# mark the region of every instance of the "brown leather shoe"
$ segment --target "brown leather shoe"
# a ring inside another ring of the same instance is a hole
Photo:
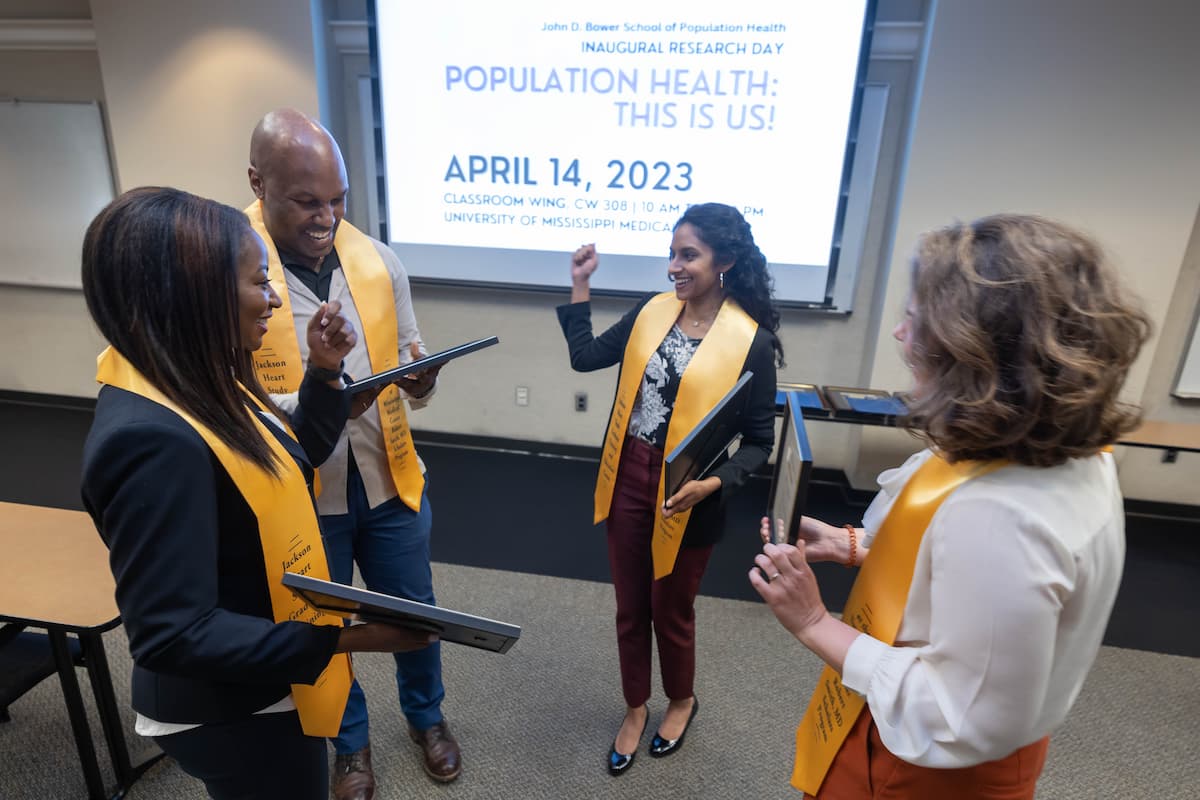
[[[331,795],[334,800],[372,800],[375,792],[375,780],[371,764],[371,753],[370,744],[362,749],[349,754],[336,754],[333,771],[331,778]]]
[[[436,781],[445,783],[455,780],[461,772],[461,756],[458,743],[450,732],[447,723],[443,720],[427,730],[419,731],[410,725],[408,729],[410,738],[423,748],[423,765],[426,773]]]

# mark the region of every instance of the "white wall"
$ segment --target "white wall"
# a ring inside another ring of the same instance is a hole
[[[1060,219],[1093,233],[1143,299],[1159,331],[1164,329],[1200,201],[1200,96],[1198,92],[1200,5],[1161,0],[1130,3],[1125,0],[1007,0],[956,0],[937,4],[896,232],[896,245],[888,277],[885,313],[895,317],[907,290],[907,259],[919,234],[931,228],[1000,211],[1032,212]],[[1123,485],[1130,496],[1194,502],[1195,463],[1185,455],[1176,466],[1158,467],[1152,457],[1143,455],[1138,470],[1123,470]],[[1155,407],[1164,389],[1148,383],[1156,351],[1177,364],[1181,341],[1159,337],[1148,344],[1128,379],[1125,397]],[[911,443],[873,432],[866,436],[858,472],[861,480],[896,459]],[[880,330],[871,385],[901,387],[908,377],[885,328]],[[1184,417],[1200,422],[1195,409]]]
[[[104,341],[92,324],[80,291],[0,285],[0,318],[5,319],[9,342],[0,353],[0,389],[92,397],[95,393],[95,355],[104,347]],[[103,92],[96,51],[86,49],[73,51],[0,49],[0,96],[47,100],[102,100]],[[75,9],[67,8],[62,13],[77,13]],[[30,9],[12,9],[16,12]]]
[[[314,115],[318,110],[311,22],[307,6],[285,0],[210,0],[166,3],[153,0],[92,0],[90,11],[86,2],[63,0],[50,4],[8,1],[0,9],[0,95],[30,99],[99,100],[105,112],[118,191],[146,184],[173,185],[241,207],[251,198],[246,176],[250,132],[259,118],[273,108],[289,104]],[[0,389],[94,397],[95,356],[105,344],[90,321],[80,292],[0,285],[0,311],[13,339],[0,357]],[[54,17],[42,27],[28,20]]]
[[[1141,401],[1147,418],[1171,422],[1200,423],[1200,401],[1176,399],[1170,395],[1189,336],[1193,319],[1200,305],[1200,215],[1198,215],[1170,303],[1160,327],[1158,340]],[[1163,465],[1163,454],[1156,450],[1124,448],[1121,466],[1122,486],[1128,496],[1158,501],[1196,504],[1196,476],[1200,470],[1200,453],[1179,453],[1178,462],[1172,465]]]
[[[161,2],[157,0],[92,0],[91,7],[120,190],[151,184],[176,186],[241,208],[251,199],[246,176],[250,132],[263,114],[277,107],[290,106],[315,116],[319,111],[313,37],[308,5],[290,0],[204,0],[200,2]]]

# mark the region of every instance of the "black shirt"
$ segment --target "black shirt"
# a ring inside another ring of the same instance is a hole
[[[329,254],[323,259],[319,269],[315,271],[306,265],[287,261],[283,261],[283,266],[293,274],[297,276],[306,287],[322,302],[328,302],[332,275],[334,271],[341,268],[340,261],[335,250],[331,250]]]

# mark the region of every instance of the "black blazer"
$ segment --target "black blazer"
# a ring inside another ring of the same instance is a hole
[[[177,414],[134,393],[107,386],[100,391],[93,424],[84,447],[82,498],[110,552],[110,565],[116,581],[116,599],[128,637],[133,662],[132,701],[134,709],[159,722],[208,723],[243,718],[287,696],[291,683],[312,683],[334,655],[340,627],[293,622],[274,623],[256,517],[213,452],[195,430]],[[297,461],[311,487],[313,466],[329,456],[347,417],[349,405],[346,393],[307,378],[300,390],[300,407],[291,421],[303,448],[272,424],[266,423]]]
[[[745,416],[740,447],[732,457],[720,461],[710,473],[721,479],[721,490],[695,505],[680,545],[694,547],[711,545],[722,536],[725,520],[725,507],[730,497],[743,485],[750,474],[765,464],[774,447],[775,425],[776,368],[774,352],[775,334],[760,325],[756,333],[740,372],[752,371],[749,405]],[[655,294],[645,297],[616,323],[598,337],[593,336],[589,302],[562,305],[557,308],[559,320],[569,348],[571,365],[577,371],[592,371],[620,363],[638,313]]]

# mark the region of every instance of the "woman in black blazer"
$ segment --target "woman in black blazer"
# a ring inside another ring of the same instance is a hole
[[[216,798],[278,797],[323,799],[327,792],[326,744],[319,733],[321,713],[340,716],[338,687],[349,666],[343,653],[354,650],[395,651],[423,647],[430,637],[385,625],[342,626],[336,618],[314,619],[272,577],[286,569],[327,575],[311,492],[314,469],[331,451],[350,411],[339,365],[357,337],[334,303],[318,312],[309,325],[310,360],[300,392],[300,410],[289,419],[279,412],[255,378],[250,359],[279,300],[266,278],[266,250],[239,211],[174,189],[143,188],[125,193],[100,212],[87,231],[83,253],[83,285],[89,311],[111,346],[99,359],[102,387],[84,453],[82,492],[84,503],[109,548],[117,599],[134,662],[132,694],[139,733],[151,736]],[[295,551],[280,563],[272,533],[282,525]]]
[[[775,334],[779,324],[765,259],[754,242],[749,225],[736,209],[719,203],[691,206],[674,226],[668,274],[675,291],[647,297],[608,330],[594,338],[591,324],[589,278],[599,265],[595,245],[582,246],[572,256],[572,302],[557,309],[574,370],[589,371],[621,364],[597,485],[595,522],[606,519],[610,565],[616,593],[618,646],[626,714],[607,759],[610,773],[618,776],[629,768],[648,719],[652,634],[657,639],[667,711],[649,747],[649,755],[660,758],[678,750],[698,706],[693,690],[695,665],[694,600],[711,551],[723,531],[725,502],[769,456],[773,447],[777,363],[782,365],[782,348]],[[753,373],[739,450],[700,479],[686,482],[674,495],[663,498],[662,459],[747,370]]]

